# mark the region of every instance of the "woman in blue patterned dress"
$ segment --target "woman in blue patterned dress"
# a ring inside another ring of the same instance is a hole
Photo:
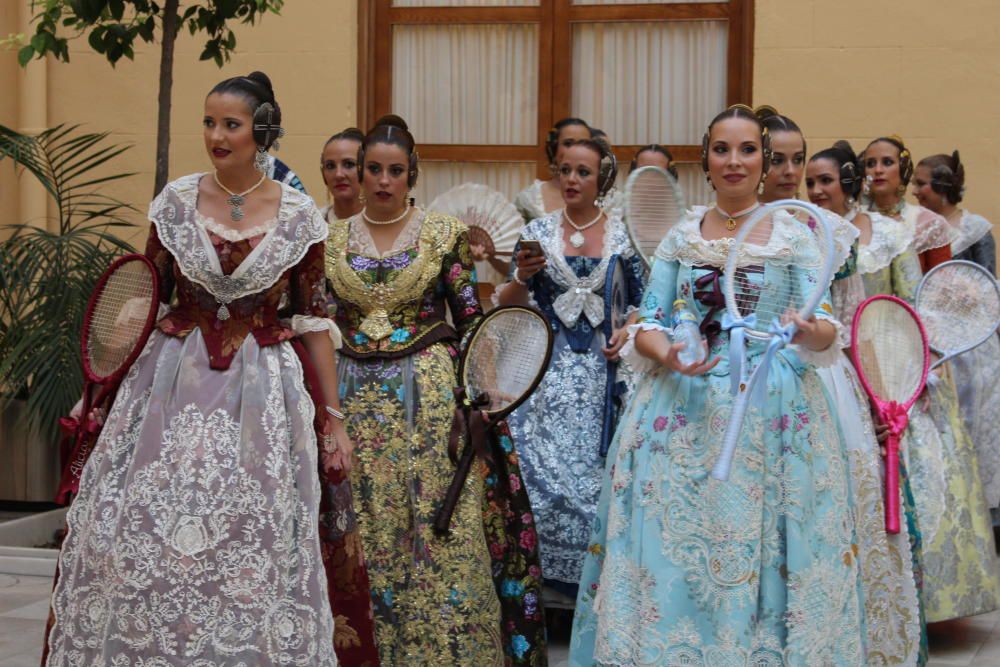
[[[848,469],[836,422],[814,367],[831,363],[840,353],[828,297],[808,320],[797,319],[800,329],[791,346],[778,354],[768,376],[766,405],[751,407],[727,483],[707,476],[716,460],[733,402],[727,361],[728,331],[712,327],[709,358],[702,364],[682,365],[665,333],[672,302],[684,298],[689,309],[707,318],[721,321],[723,312],[693,297],[695,282],[724,265],[732,237],[757,205],[756,195],[767,168],[766,132],[748,107],[730,107],[714,119],[705,138],[703,165],[718,196],[714,208],[694,207],[660,245],[626,355],[637,354],[645,367],[612,444],[598,512],[577,600],[570,665],[864,665],[864,628]],[[745,248],[747,274],[779,282],[792,281],[811,291],[820,254],[811,231],[787,213],[775,213],[768,245]],[[748,360],[758,361],[763,347],[751,344]]]
[[[643,269],[630,244],[620,215],[599,209],[594,202],[614,184],[614,161],[606,144],[584,139],[562,149],[558,177],[566,208],[532,221],[525,228],[515,252],[517,263],[510,280],[497,291],[500,304],[531,303],[538,306],[550,319],[556,337],[549,368],[533,396],[509,419],[521,456],[522,470],[537,523],[546,585],[567,596],[572,604],[597,505],[604,465],[599,452],[609,357],[617,358],[621,342],[607,346],[601,327],[604,316],[603,290],[610,257],[617,253],[627,260],[629,279],[629,304],[637,306],[642,289]],[[520,245],[524,240],[538,241],[544,255],[532,258]]]

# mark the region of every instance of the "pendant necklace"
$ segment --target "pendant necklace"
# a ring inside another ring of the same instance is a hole
[[[213,172],[213,179],[218,186],[229,195],[226,201],[232,208],[230,215],[232,221],[237,222],[241,221],[246,216],[242,208],[246,201],[246,196],[250,194],[260,187],[267,178],[266,174],[262,175],[260,179],[253,186],[241,193],[235,193],[222,184],[218,177],[217,172]]]
[[[751,213],[761,206],[760,202],[755,202],[753,205],[741,211],[731,214],[723,210],[717,204],[713,207],[722,217],[726,218],[725,226],[728,231],[732,231],[736,229],[737,223],[737,219]]]
[[[565,208],[562,212],[563,217],[575,231],[569,238],[571,245],[575,248],[579,249],[585,244],[585,237],[581,232],[597,224],[605,212],[599,209],[597,216],[592,220],[582,225],[579,225],[573,221],[568,212]]]

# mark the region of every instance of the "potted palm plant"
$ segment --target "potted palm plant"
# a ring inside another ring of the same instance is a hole
[[[110,163],[131,147],[110,142],[107,133],[86,133],[77,126],[60,125],[31,136],[0,126],[0,164],[7,158],[23,177],[37,178],[51,199],[51,219],[44,222],[0,221],[0,275],[0,461],[7,472],[0,474],[0,500],[52,500],[59,471],[57,448],[59,417],[66,415],[81,395],[83,381],[79,358],[81,322],[90,292],[100,275],[116,256],[132,251],[132,247],[114,233],[132,225],[127,218],[135,208],[102,192],[103,187],[133,174],[109,172]]]

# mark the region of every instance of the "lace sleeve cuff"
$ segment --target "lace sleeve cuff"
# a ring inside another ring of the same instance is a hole
[[[502,292],[510,286],[512,282],[508,281],[497,286],[495,290],[490,297],[493,307],[497,307],[501,305],[499,298]],[[534,298],[533,293],[529,288],[528,293],[528,305],[534,308],[539,308],[538,304]]]
[[[327,332],[329,335],[335,349],[340,349],[342,344],[341,332],[333,320],[322,317],[301,315],[295,314],[288,323],[290,327],[296,335],[301,336],[306,333],[315,332]]]
[[[627,325],[628,339],[620,352],[620,357],[633,369],[638,373],[648,373],[656,370],[661,366],[657,362],[642,355],[635,347],[635,338],[640,331],[655,330],[661,331],[668,335],[673,334],[671,329],[654,322],[643,322]]]
[[[834,325],[836,332],[833,341],[826,349],[818,351],[811,350],[801,345],[790,346],[804,363],[820,368],[830,367],[839,361],[843,348],[848,346],[847,340],[850,334],[839,321],[830,317],[819,317],[818,319],[829,322]]]

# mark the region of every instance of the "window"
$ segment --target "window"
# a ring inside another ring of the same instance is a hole
[[[657,142],[668,145],[676,158],[689,203],[704,203],[708,198],[699,162],[701,134],[710,118],[728,103],[751,100],[753,0],[667,2],[602,0],[360,0],[359,106],[361,123],[369,127],[381,114],[395,112],[406,118],[419,145],[422,173],[416,197],[424,203],[455,184],[471,181],[486,183],[512,198],[535,177],[549,177],[543,146],[549,128],[562,116],[579,116],[607,132],[624,167],[640,145]]]

